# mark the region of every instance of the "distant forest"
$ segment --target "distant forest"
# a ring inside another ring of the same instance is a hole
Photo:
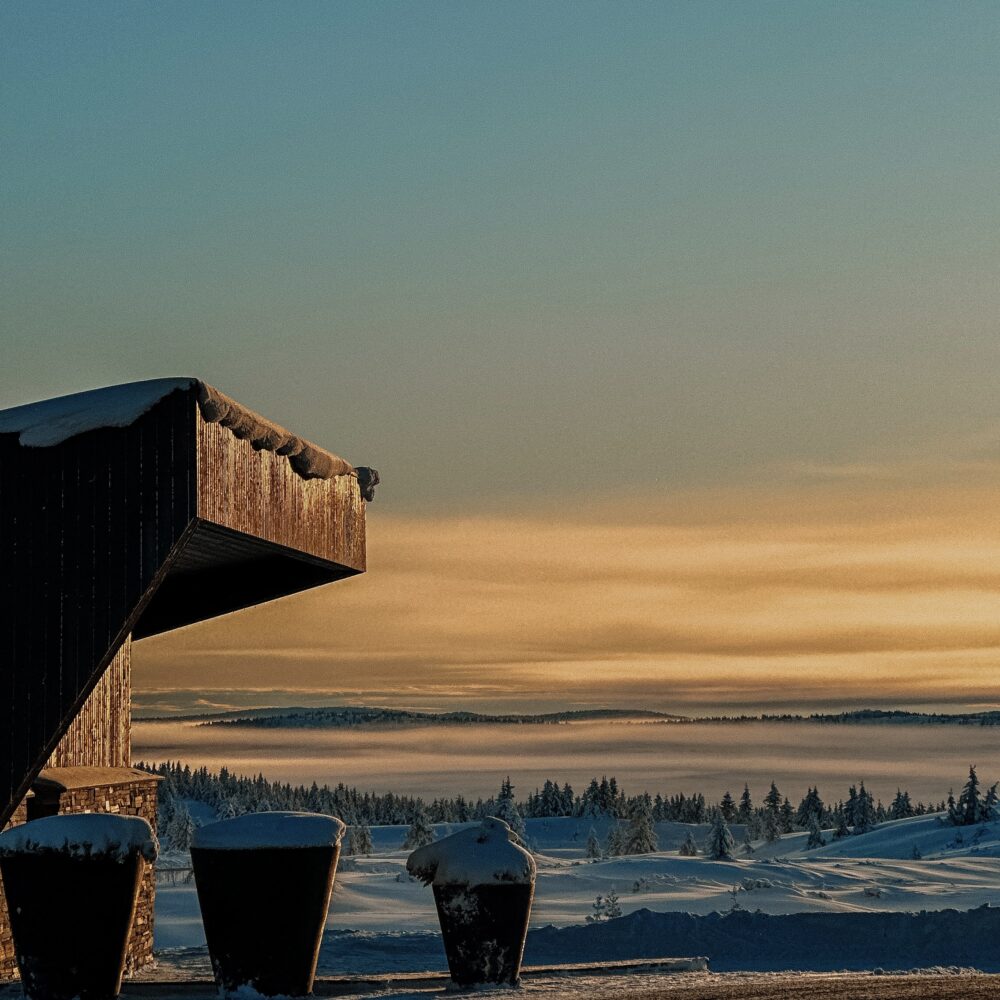
[[[497,814],[521,831],[524,818],[577,817],[603,817],[631,823],[638,817],[652,822],[713,823],[720,819],[741,826],[745,840],[778,840],[782,834],[805,829],[832,830],[836,837],[870,829],[880,822],[951,809],[955,801],[935,803],[912,802],[908,793],[900,790],[888,806],[874,799],[862,783],[849,789],[846,798],[826,804],[812,787],[797,806],[772,783],[763,798],[756,803],[747,785],[736,799],[728,791],[718,803],[708,801],[703,794],[627,795],[614,777],[593,778],[579,794],[569,784],[550,780],[519,800],[509,779],[503,782],[496,796],[471,800],[461,795],[425,802],[422,798],[392,793],[378,794],[343,785],[296,785],[269,781],[263,776],[236,776],[224,767],[218,773],[173,762],[154,764],[139,762],[136,766],[163,777],[159,792],[159,830],[169,846],[185,849],[195,828],[187,802],[206,803],[220,820],[248,813],[285,809],[334,815],[355,829],[348,841],[348,853],[366,853],[369,825],[419,825],[423,823],[469,822]]]
[[[492,714],[461,711],[440,713],[356,706],[309,708],[261,709],[149,721],[195,721],[207,726],[278,729],[328,729],[383,725],[552,725],[597,721],[628,723],[676,725],[700,723],[806,722],[828,724],[907,724],[1000,726],[1000,710],[969,713],[927,713],[902,710],[865,709],[839,713],[742,715],[684,716],[646,710],[618,709],[574,710],[542,714],[522,713]]]

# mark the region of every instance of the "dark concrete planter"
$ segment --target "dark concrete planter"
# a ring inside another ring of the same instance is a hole
[[[120,991],[128,943],[144,862],[139,852],[133,852],[123,860],[108,856],[82,857],[56,851],[14,854],[0,858],[0,864],[16,953],[25,996],[32,1000],[113,1000]]]
[[[304,996],[311,992],[340,850],[339,845],[234,849],[192,847],[191,856],[208,947],[218,985],[225,992],[233,992],[246,985],[266,996]]]
[[[533,883],[508,883],[470,887],[463,885],[433,885],[433,891],[439,917],[446,954],[452,979],[455,984],[463,987],[481,984],[503,984],[514,985],[518,983],[534,888]]]

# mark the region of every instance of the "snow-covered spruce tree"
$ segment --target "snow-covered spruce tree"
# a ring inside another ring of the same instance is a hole
[[[366,822],[362,821],[352,825],[348,828],[345,854],[349,856],[370,856],[373,852],[373,847],[370,829]]]
[[[608,919],[614,919],[622,916],[622,911],[619,898],[613,885],[609,890],[605,900],[605,914]]]
[[[803,829],[809,829],[809,815],[815,815],[820,825],[822,824],[825,808],[817,789],[810,787],[801,802],[796,812],[794,821],[797,826]]]
[[[734,860],[735,842],[726,822],[720,811],[715,818],[706,843],[705,854],[708,859],[730,861]]]
[[[774,843],[781,839],[780,817],[776,811],[772,811],[769,809],[765,811],[763,819],[763,831],[764,839],[769,843]]]
[[[979,787],[979,782],[975,765],[970,765],[969,777],[960,794],[957,805],[949,811],[949,818],[954,825],[972,825],[980,821],[982,810],[982,797]]]
[[[756,852],[748,830],[746,830],[742,846],[742,850],[745,855],[750,856]]]
[[[589,859],[594,860],[600,860],[603,856],[603,852],[594,828],[592,826],[589,831],[585,852],[585,856]]]
[[[769,791],[764,800],[764,808],[777,816],[780,811],[783,799],[782,796],[775,783],[772,780]]]
[[[523,843],[525,839],[525,830],[524,823],[514,798],[514,788],[508,776],[502,783],[495,810],[493,815],[507,823],[510,828]]]
[[[912,817],[915,812],[908,793],[897,788],[895,797],[891,805],[889,814],[891,819],[896,820]]]
[[[740,799],[737,815],[739,822],[743,823],[747,823],[754,814],[753,804],[748,784],[745,783],[744,789]]]
[[[838,805],[833,814],[833,824],[834,830],[833,835],[834,839],[841,839],[850,835],[850,829],[847,822],[846,814],[843,808]]]
[[[224,796],[218,807],[216,815],[219,820],[223,820],[235,818],[241,814],[239,804],[235,798],[230,796]]]
[[[867,833],[878,824],[877,816],[873,797],[870,792],[867,792],[863,782],[861,782],[855,807],[854,824],[854,834],[860,834]]]
[[[606,906],[605,900],[603,895],[598,894],[595,899],[592,905],[592,912],[586,916],[587,923],[596,923],[604,921],[607,917]]]
[[[727,823],[731,823],[735,820],[737,812],[736,805],[728,789],[719,804],[719,809]]]
[[[808,823],[808,836],[806,846],[807,851],[827,845],[823,836],[816,813],[810,813]]]
[[[619,823],[615,823],[610,829],[607,837],[604,854],[608,857],[614,857],[621,856],[625,851],[625,830]]]
[[[405,850],[412,850],[426,845],[434,841],[435,835],[424,807],[421,803],[414,811],[412,820],[402,847]]]
[[[987,791],[982,805],[980,822],[986,823],[995,821],[998,817],[998,806],[1000,806],[1000,796],[998,796],[998,783],[994,783]]]
[[[652,853],[658,849],[658,841],[654,830],[650,803],[647,798],[643,797],[635,801],[625,836],[623,853],[631,855]]]
[[[183,851],[189,850],[196,830],[196,825],[186,804],[182,800],[178,799],[174,801],[170,819],[165,830],[164,835],[172,850]]]
[[[678,853],[682,856],[696,856],[698,853],[698,848],[691,832],[688,832],[685,840],[680,847]]]

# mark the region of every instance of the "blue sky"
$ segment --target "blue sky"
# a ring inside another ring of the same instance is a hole
[[[991,3],[703,3],[7,3],[0,8],[0,291],[0,406],[137,378],[194,374],[356,463],[378,467],[385,482],[369,515],[371,574],[289,605],[151,642],[145,684],[195,685],[213,668],[228,687],[285,683],[323,694],[363,663],[366,683],[419,700],[500,696],[476,686],[485,675],[517,698],[611,699],[606,680],[628,670],[621,698],[667,708],[680,696],[689,705],[854,704],[872,686],[897,702],[988,704],[1000,701],[998,580],[981,562],[993,553],[992,500],[999,481],[996,373],[1000,367],[1000,8]],[[275,613],[316,630],[304,646],[268,648]],[[329,643],[334,634],[355,636],[350,651]]]
[[[637,487],[656,490],[757,478],[775,462],[886,460],[899,450],[991,421],[996,338],[1000,136],[1000,11],[992,4],[715,3],[647,4],[335,3],[7,4],[2,13],[4,354],[0,400],[12,403],[93,385],[172,373],[196,374],[355,459],[387,468],[387,496],[408,511],[502,503],[528,488],[569,497],[592,488],[583,454],[599,465],[626,464]],[[457,470],[445,485],[426,476],[427,465]]]

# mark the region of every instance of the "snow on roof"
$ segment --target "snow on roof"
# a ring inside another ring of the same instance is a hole
[[[507,883],[529,883],[534,881],[536,866],[531,854],[513,841],[514,835],[506,822],[490,816],[481,825],[466,829],[416,850],[407,859],[408,872],[426,884],[443,885],[459,884],[472,886]]]
[[[335,817],[311,813],[275,811],[249,814],[200,827],[194,833],[192,847],[224,850],[311,847],[325,847],[339,844],[346,829],[345,824]]]
[[[0,411],[0,433],[18,433],[20,445],[30,447],[53,446],[84,432],[101,427],[124,427],[130,425],[169,393],[192,386],[197,380],[189,377],[156,379],[91,390],[20,406]]]
[[[371,500],[379,479],[377,471],[364,467],[356,470],[349,462],[317,446],[254,412],[203,381],[188,376],[143,381],[96,389],[0,411],[0,433],[17,433],[20,445],[27,447],[51,447],[85,432],[105,427],[127,427],[171,393],[197,386],[199,407],[204,421],[217,422],[230,429],[237,438],[249,439],[254,449],[271,451],[286,456],[295,471],[305,478],[331,478],[344,475],[357,477],[365,500]]]
[[[101,813],[82,814],[49,816],[13,827],[0,834],[0,856],[29,853],[62,852],[75,857],[96,856],[110,856],[122,862],[136,851],[149,861],[155,861],[158,845],[149,823],[142,818]]]

